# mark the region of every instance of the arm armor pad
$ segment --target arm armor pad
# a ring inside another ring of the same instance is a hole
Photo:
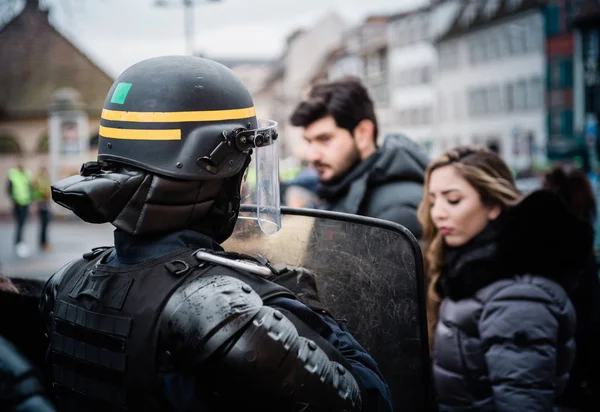
[[[207,274],[181,287],[170,299],[163,312],[160,323],[159,359],[167,359],[158,365],[165,372],[189,372],[192,367],[200,385],[215,397],[214,401],[220,406],[238,404],[246,409],[250,406],[270,410],[286,410],[319,411],[324,410],[361,411],[360,389],[353,375],[337,362],[332,361],[316,343],[299,335],[293,323],[280,312],[270,307],[263,306],[261,297],[245,282],[228,276],[211,276]]]

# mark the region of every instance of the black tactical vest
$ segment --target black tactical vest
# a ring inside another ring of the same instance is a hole
[[[183,249],[155,260],[120,268],[114,268],[99,264],[102,260],[112,249],[78,261],[66,270],[57,288],[50,339],[52,376],[57,405],[64,411],[165,411],[172,410],[163,394],[157,369],[158,320],[166,303],[175,290],[185,282],[201,276],[211,265],[202,265],[192,254],[193,249]],[[212,274],[217,268],[220,273],[238,278],[250,284],[263,300],[271,297],[282,296],[294,299],[294,294],[285,288],[258,276],[243,273],[227,267],[213,267]]]

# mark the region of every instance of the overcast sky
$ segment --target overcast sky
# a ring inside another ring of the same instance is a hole
[[[368,15],[382,13],[394,13],[423,5],[428,0],[222,0],[215,2],[195,0],[196,5],[194,9],[196,50],[210,57],[275,57],[281,53],[287,34],[300,27],[308,27],[328,11],[335,11],[350,24],[355,24]],[[160,55],[185,53],[184,20],[183,7],[154,7],[155,0],[43,0],[42,4],[52,5],[50,16],[53,24],[111,75],[115,76],[130,65],[142,59]],[[169,3],[181,5],[184,0],[163,0]]]

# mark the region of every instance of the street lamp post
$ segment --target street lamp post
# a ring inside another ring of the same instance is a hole
[[[193,55],[195,51],[194,38],[194,6],[198,3],[209,3],[218,2],[222,0],[155,0],[154,5],[158,7],[176,7],[183,6],[184,14],[184,32],[186,44],[186,54]]]

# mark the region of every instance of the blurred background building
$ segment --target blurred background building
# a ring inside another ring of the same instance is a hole
[[[526,170],[545,159],[541,149],[546,145],[544,94],[543,82],[545,70],[545,60],[542,12],[536,0],[522,1],[470,1],[463,6],[449,30],[436,41],[439,55],[438,81],[436,87],[438,91],[437,144],[436,151],[440,152],[460,144],[486,145],[496,151],[517,171]]]
[[[547,168],[550,162],[567,161],[591,170],[596,170],[599,146],[597,121],[600,108],[599,44],[600,2],[595,0],[431,0],[415,8],[399,12],[375,13],[352,25],[334,11],[290,32],[283,42],[282,53],[276,58],[215,58],[235,71],[252,90],[259,115],[278,121],[281,133],[282,176],[292,175],[300,166],[303,156],[303,140],[298,129],[290,126],[288,120],[293,109],[314,82],[354,75],[363,79],[375,102],[380,125],[380,140],[391,134],[403,134],[418,142],[432,157],[457,144],[485,145],[500,153],[518,176],[531,176]],[[94,158],[101,106],[114,77],[104,72],[95,62],[48,21],[48,11],[40,10],[38,0],[28,0],[20,13],[3,20],[0,35],[0,177],[5,182],[7,172],[22,154],[26,166],[33,169],[44,162],[51,162],[52,129],[56,135],[54,146],[61,168],[55,170],[54,178],[73,172],[77,161]],[[10,213],[7,196],[0,197],[0,214]],[[68,139],[79,141],[78,150],[69,152]]]
[[[35,171],[42,165],[51,166],[50,149],[52,145],[51,126],[56,127],[57,139],[55,146],[58,157],[51,172],[53,180],[78,172],[82,162],[96,157],[100,116],[105,97],[114,80],[96,65],[84,52],[73,45],[48,21],[48,12],[39,8],[38,1],[29,0],[19,14],[0,28],[0,181],[2,185],[2,195],[0,199],[0,214],[10,214],[12,210],[5,188],[9,169],[22,160],[25,167]],[[67,115],[52,116],[63,113]]]

